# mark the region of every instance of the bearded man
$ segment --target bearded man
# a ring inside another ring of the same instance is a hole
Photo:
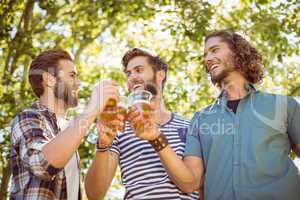
[[[180,161],[183,157],[185,145],[185,138],[189,124],[189,121],[177,114],[168,110],[165,106],[163,98],[163,91],[167,76],[167,72],[168,66],[160,57],[138,48],[135,48],[128,51],[123,57],[122,62],[127,79],[128,90],[131,92],[143,88],[151,92],[154,96],[151,106],[151,116],[148,121],[143,121],[140,117],[140,112],[134,105],[129,111],[124,133],[117,134],[116,132],[105,132],[106,124],[98,124],[98,130],[99,138],[97,152],[93,162],[88,172],[85,183],[86,192],[89,199],[103,199],[110,185],[119,163],[122,175],[122,181],[126,190],[124,199],[166,199],[170,200],[187,199],[199,199],[198,192],[188,194],[183,192],[176,186],[165,165],[165,160],[160,159],[160,153],[165,149],[169,149],[172,155]],[[143,131],[138,131],[134,128],[137,124],[140,126],[149,126]]]
[[[80,182],[79,159],[77,150],[82,140],[86,134],[90,126],[101,113],[108,102],[109,99],[118,99],[118,92],[117,85],[110,81],[103,81],[98,83],[93,90],[89,101],[81,115],[71,121],[66,120],[66,113],[68,108],[77,106],[78,102],[78,92],[79,82],[77,78],[77,70],[71,57],[65,50],[48,50],[37,56],[31,63],[29,71],[29,80],[34,93],[38,96],[38,100],[29,108],[23,110],[13,120],[10,136],[11,142],[12,180],[12,187],[10,195],[10,199],[34,200],[39,199],[47,200],[66,199],[72,200],[81,199]]]

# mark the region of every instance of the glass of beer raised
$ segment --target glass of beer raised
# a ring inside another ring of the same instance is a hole
[[[131,93],[130,94],[128,98],[129,104],[131,106],[135,106],[138,110],[141,116],[144,120],[148,119],[150,116],[151,109],[150,108],[150,104],[153,97],[152,93],[146,90],[136,90]],[[134,130],[137,132],[143,132],[145,128],[144,124],[133,124]]]
[[[107,127],[113,130],[111,131],[118,131],[123,133],[125,130],[125,123],[127,112],[127,98],[125,97],[120,97],[120,101],[117,103],[115,100],[111,99],[109,101],[106,106],[104,110],[100,115],[100,119],[103,124],[106,125],[117,118],[117,114],[119,114],[123,116],[124,118],[124,125],[120,128],[118,128],[113,126],[109,126]]]

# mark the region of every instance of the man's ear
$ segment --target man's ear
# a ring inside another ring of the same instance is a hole
[[[163,79],[164,80],[166,76],[166,74],[164,70],[159,70],[158,72],[157,70],[156,76],[156,80],[161,83],[162,83]]]
[[[45,72],[42,74],[43,82],[43,83],[45,87],[49,87],[51,88],[55,86],[56,82],[56,78],[54,76],[47,72]]]

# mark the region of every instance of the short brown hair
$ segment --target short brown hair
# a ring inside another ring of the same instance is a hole
[[[32,62],[29,69],[29,81],[33,90],[35,94],[39,97],[44,93],[44,89],[42,83],[43,79],[42,75],[45,71],[55,76],[57,75],[58,67],[58,62],[61,60],[68,60],[73,61],[73,60],[70,55],[67,51],[58,49],[59,50],[51,50],[45,51],[38,55]]]
[[[167,75],[168,65],[158,56],[153,55],[150,53],[141,49],[137,48],[134,48],[126,52],[122,59],[122,64],[124,68],[124,72],[125,71],[130,60],[136,57],[141,56],[147,57],[149,63],[154,71],[155,72],[163,70],[165,73],[165,77],[163,81],[162,82],[162,87],[164,87],[166,81]]]
[[[209,38],[215,37],[219,37],[222,41],[227,43],[234,54],[234,61],[235,67],[237,67],[243,75],[249,82],[254,84],[257,83],[261,82],[263,78],[262,60],[262,56],[248,41],[238,34],[233,32],[227,31],[217,31],[212,33],[205,37],[205,41],[206,43]]]

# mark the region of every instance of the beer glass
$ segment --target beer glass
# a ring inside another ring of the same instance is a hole
[[[104,110],[100,115],[100,119],[102,123],[107,125],[110,122],[116,119],[118,114],[122,115],[124,118],[124,124],[121,128],[117,129],[119,128],[112,126],[107,127],[113,130],[111,131],[118,131],[123,133],[125,129],[125,121],[127,113],[127,97],[124,96],[120,97],[120,101],[118,102],[112,99],[110,99],[107,105]]]
[[[131,106],[135,106],[138,110],[143,120],[149,119],[151,110],[150,108],[150,104],[153,97],[152,93],[146,90],[135,90],[130,94],[128,98],[129,104]],[[133,124],[134,130],[139,133],[144,131],[145,127],[144,128],[144,124]]]

